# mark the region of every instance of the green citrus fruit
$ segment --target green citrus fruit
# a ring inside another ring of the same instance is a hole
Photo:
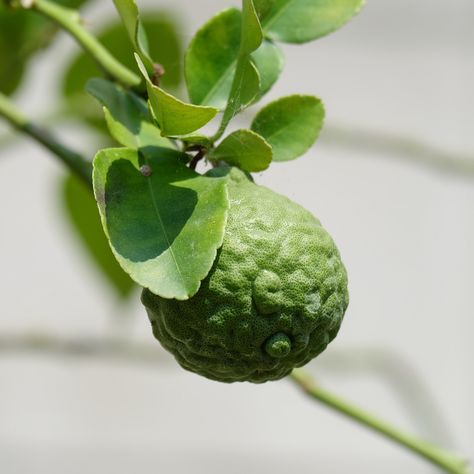
[[[142,299],[148,313],[155,336],[185,369],[222,382],[247,381],[258,383],[282,378],[290,373],[293,368],[304,365],[323,351],[338,331],[348,304],[347,275],[334,242],[315,217],[299,205],[267,188],[254,184],[239,170],[232,168],[228,175],[230,207],[224,240],[213,266],[197,294],[186,301],[164,299],[144,289]]]

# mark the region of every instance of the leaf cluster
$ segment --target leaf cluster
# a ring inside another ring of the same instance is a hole
[[[231,8],[218,13],[197,31],[185,52],[184,65],[189,101],[183,100],[165,89],[164,69],[150,52],[150,43],[134,0],[114,0],[133,49],[136,63],[143,78],[141,86],[132,91],[106,79],[90,79],[86,90],[102,104],[108,130],[120,147],[104,149],[95,156],[93,178],[95,195],[106,235],[116,258],[124,270],[140,285],[163,297],[184,300],[192,297],[211,268],[224,236],[229,205],[225,172],[220,176],[197,173],[196,163],[204,158],[212,167],[235,166],[248,173],[264,171],[274,161],[288,161],[303,155],[316,141],[324,121],[324,108],[319,98],[305,95],[291,95],[269,103],[256,114],[249,127],[226,133],[227,128],[236,115],[257,102],[269,91],[282,72],[284,61],[279,42],[301,43],[317,39],[339,28],[361,9],[362,0],[243,0],[241,9]],[[214,126],[216,131],[210,134],[202,132]]]

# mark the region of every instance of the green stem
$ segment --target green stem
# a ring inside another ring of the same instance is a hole
[[[406,448],[447,472],[451,474],[469,474],[467,463],[463,460],[424,441],[418,439],[395,428],[388,423],[381,420],[359,408],[345,401],[316,385],[308,374],[300,370],[294,370],[290,376],[296,383],[307,395],[334,410],[344,415]]]
[[[48,131],[43,129],[23,116],[14,105],[7,97],[0,93],[0,116],[5,118],[13,127],[37,141],[54,154],[79,177],[88,185],[91,186],[91,178],[92,170],[91,163],[85,158],[58,141]]]
[[[91,34],[86,30],[77,11],[59,5],[47,0],[33,0],[29,8],[40,13],[56,23],[65,30],[71,34],[84,49],[97,63],[109,77],[127,87],[134,87],[140,84],[141,81],[138,75],[131,71],[114,58],[104,46]]]

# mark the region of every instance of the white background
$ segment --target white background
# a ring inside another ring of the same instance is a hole
[[[414,433],[474,458],[473,290],[474,274],[474,173],[467,177],[419,162],[419,153],[392,150],[397,135],[424,143],[453,155],[474,153],[473,89],[474,75],[474,6],[471,0],[372,0],[358,18],[338,33],[309,45],[285,47],[287,65],[281,80],[265,100],[300,91],[323,97],[327,111],[327,127],[318,144],[300,161],[274,165],[256,180],[294,199],[316,214],[337,242],[349,272],[351,300],[342,331],[326,353],[310,365],[310,369],[325,386]],[[120,306],[99,273],[94,269],[63,218],[56,192],[64,169],[45,152],[26,139],[0,153],[0,334],[47,333],[66,339],[114,337],[150,346],[157,353],[155,362],[0,352],[0,473],[46,473],[249,473],[321,472],[326,473],[428,473],[437,471],[407,452],[304,398],[288,381],[259,386],[248,384],[222,385],[183,371],[152,339],[146,315],[135,297],[129,305]],[[24,110],[37,117],[54,101],[58,73],[77,48],[70,39],[61,35],[53,47],[34,61],[28,80],[16,98]],[[181,33],[186,41],[211,14],[237,1],[163,0],[158,2],[181,18]],[[83,11],[92,29],[114,14],[110,1],[101,1]],[[73,125],[62,127],[65,140],[92,153],[94,144],[84,145],[84,134]],[[360,143],[367,134],[384,133],[377,146]],[[427,153],[428,163],[437,154]]]

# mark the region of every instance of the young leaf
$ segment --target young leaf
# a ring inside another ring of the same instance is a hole
[[[229,204],[225,179],[218,179],[199,175],[181,163],[186,156],[176,150],[149,147],[138,152],[127,148],[101,150],[95,157],[93,177],[95,195],[98,203],[104,229],[114,253],[121,266],[136,282],[162,297],[184,300],[193,296],[213,265],[218,248],[222,245]]]
[[[152,57],[159,57],[160,62],[164,67],[166,72],[159,82],[167,89],[176,89],[181,82],[182,70],[181,58],[182,54],[182,42],[178,32],[180,28],[175,19],[165,11],[154,10],[147,13],[143,23],[147,31],[150,44],[150,50]],[[63,93],[68,99],[82,94],[85,85],[90,77],[98,76],[101,72],[97,65],[88,55],[81,51],[73,57],[63,79]],[[137,67],[136,61],[130,51],[130,42],[121,22],[117,21],[103,26],[97,33],[97,38],[111,53],[115,57],[128,68],[135,71]]]
[[[315,97],[298,95],[294,95],[279,99],[263,108],[256,116],[251,126],[252,130],[266,139],[273,148],[273,161],[285,161],[292,160],[302,155],[311,147],[318,137],[324,121],[324,107],[321,101]]]
[[[259,48],[263,40],[263,34],[257,14],[252,0],[242,0],[242,11],[241,34],[240,46],[235,75],[233,80],[230,94],[220,127],[218,131],[213,138],[215,139],[220,138],[224,132],[228,124],[240,110],[251,103],[260,92],[260,86],[261,82],[259,73],[251,59],[251,55],[255,50]]]
[[[192,104],[188,104],[178,99],[152,83],[149,77],[144,65],[138,56],[134,55],[140,70],[146,80],[149,102],[153,116],[156,118],[164,136],[176,136],[189,134],[201,128],[216,116],[218,109],[207,106],[197,106]]]
[[[216,116],[218,109],[206,106],[197,106],[183,102],[165,91],[159,87],[147,82],[147,88],[150,104],[154,114],[160,126],[164,136],[176,136],[189,134],[201,128]]]
[[[71,175],[62,179],[60,191],[61,195],[61,202],[64,203],[64,210],[75,235],[93,260],[97,267],[116,291],[119,296],[125,298],[129,296],[135,286],[134,282],[130,278],[119,266],[111,251],[101,225],[100,218],[95,201],[87,187],[75,177]]]
[[[240,56],[249,55],[254,51],[258,49],[262,42],[263,38],[263,34],[259,19],[256,12],[253,0],[242,0],[242,25],[240,49]]]
[[[103,104],[106,121],[111,134],[120,144],[130,148],[141,148],[147,146],[151,146],[172,147],[172,143],[167,139],[162,137],[160,129],[152,123],[146,103],[140,98],[131,92],[126,90],[120,86],[107,80],[98,78],[92,78],[87,85],[87,91]]]
[[[222,160],[231,165],[236,166],[247,172],[257,172],[267,169],[272,159],[272,147],[260,136],[250,130],[242,129],[234,132],[225,138],[209,155],[209,160]]]
[[[180,29],[179,25],[174,18],[164,11],[153,10],[147,13],[143,23],[149,36],[151,57],[158,57],[166,72],[160,79],[160,84],[168,90],[176,90],[181,82],[182,70],[181,58],[182,54],[182,40],[178,33]],[[104,123],[101,107],[85,91],[86,82],[92,77],[99,76],[101,72],[96,63],[85,53],[80,51],[73,58],[62,79],[62,92],[68,103],[68,108],[73,116],[80,117],[99,131],[104,133],[108,132]],[[128,68],[138,72],[137,64],[131,52],[129,39],[121,21],[116,21],[106,25],[98,31],[97,38],[111,53],[115,57]],[[165,49],[162,45],[166,45]]]
[[[200,105],[209,105],[221,109],[225,108],[230,94],[240,48],[242,14],[238,9],[230,8],[216,15],[197,32],[190,44],[185,55],[185,72],[189,95],[192,103]],[[260,48],[250,55],[260,75],[262,84],[260,95],[268,91],[278,78],[283,65],[281,49],[269,41],[264,41]]]
[[[333,32],[342,26],[361,10],[366,0],[254,0],[255,5],[263,28],[267,36],[275,40],[290,43],[302,43],[314,40]]]
[[[214,106],[222,109],[226,105],[232,84],[238,54],[241,31],[241,12],[234,8],[223,11],[207,22],[196,34],[192,40],[186,52],[185,59],[185,73],[188,90],[191,101],[196,104],[202,104]]]
[[[235,75],[227,105],[224,115],[221,130],[224,129],[228,122],[239,112],[241,108],[249,104],[257,95],[260,89],[260,76],[253,62],[251,61],[250,54],[259,48],[263,40],[263,34],[257,14],[252,0],[242,0],[242,13],[240,46]]]
[[[114,3],[121,17],[130,39],[135,50],[138,54],[149,72],[152,72],[153,68],[153,62],[149,54],[148,42],[146,33],[140,20],[139,10],[134,0],[114,0]]]

